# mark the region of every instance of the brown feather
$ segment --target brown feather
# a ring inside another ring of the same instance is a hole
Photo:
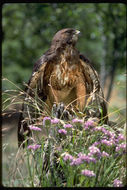
[[[78,50],[75,47],[77,39],[78,33],[76,30],[69,28],[58,31],[55,35],[51,43],[51,46],[47,52],[35,63],[32,74],[28,83],[28,88],[26,89],[27,95],[25,99],[27,100],[30,94],[34,97],[34,93],[32,91],[36,90],[37,86],[37,93],[41,100],[46,101],[44,102],[48,105],[50,112],[54,103],[59,103],[63,102],[67,106],[68,104],[73,106],[82,111],[83,111],[85,107],[90,106],[95,106],[90,109],[86,109],[86,114],[91,117],[92,116],[96,116],[100,118],[100,107],[103,111],[103,115],[106,123],[108,121],[106,104],[104,98],[97,72],[95,70],[87,58],[80,54]],[[22,122],[28,117],[28,106],[23,105],[23,112],[19,122],[19,128],[18,133],[23,129],[24,131],[27,130],[27,124]],[[23,141],[23,135],[20,134],[19,142],[22,138]],[[45,105],[44,109],[46,110],[47,108]],[[32,114],[30,118],[33,118]]]

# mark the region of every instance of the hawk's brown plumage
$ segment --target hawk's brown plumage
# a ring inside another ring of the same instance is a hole
[[[72,103],[75,108],[83,112],[86,107],[85,113],[91,117],[96,117],[100,118],[102,112],[104,118],[105,124],[108,119],[107,115],[107,111],[102,90],[100,84],[97,72],[95,70],[86,58],[82,55],[79,52],[75,47],[78,37],[79,31],[69,28],[58,31],[54,36],[52,41],[51,46],[47,52],[36,62],[34,66],[32,75],[28,83],[28,87],[26,90],[27,94],[33,96],[31,91],[37,87],[37,93],[41,100],[45,101],[49,108],[50,111],[54,103],[58,103],[63,102],[65,106]],[[22,141],[24,138],[23,133],[26,129],[30,132],[26,122],[23,121],[26,115],[28,105],[23,107],[23,112],[20,119],[18,133],[19,141]],[[47,107],[43,108],[47,110]]]

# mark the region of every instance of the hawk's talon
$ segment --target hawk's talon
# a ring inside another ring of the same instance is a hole
[[[60,102],[62,103],[57,104],[59,105],[53,104],[52,111],[53,117],[54,117],[65,120],[69,120],[71,117],[70,113],[68,113],[70,112],[66,110],[64,104],[65,103]]]

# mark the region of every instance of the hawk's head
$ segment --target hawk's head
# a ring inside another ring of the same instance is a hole
[[[63,29],[57,32],[53,38],[52,43],[53,46],[54,44],[56,45],[60,44],[58,45],[63,45],[70,44],[75,45],[78,39],[78,34],[79,36],[80,31],[70,28],[65,28],[67,29]]]

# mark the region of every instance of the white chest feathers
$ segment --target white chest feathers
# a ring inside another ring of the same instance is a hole
[[[70,74],[71,76],[73,72],[73,69],[74,71],[76,66],[74,65],[69,65],[69,67],[65,61],[65,64],[60,65],[56,65],[56,69],[55,73],[58,81],[60,84],[64,86],[65,85],[69,82],[70,78]]]

